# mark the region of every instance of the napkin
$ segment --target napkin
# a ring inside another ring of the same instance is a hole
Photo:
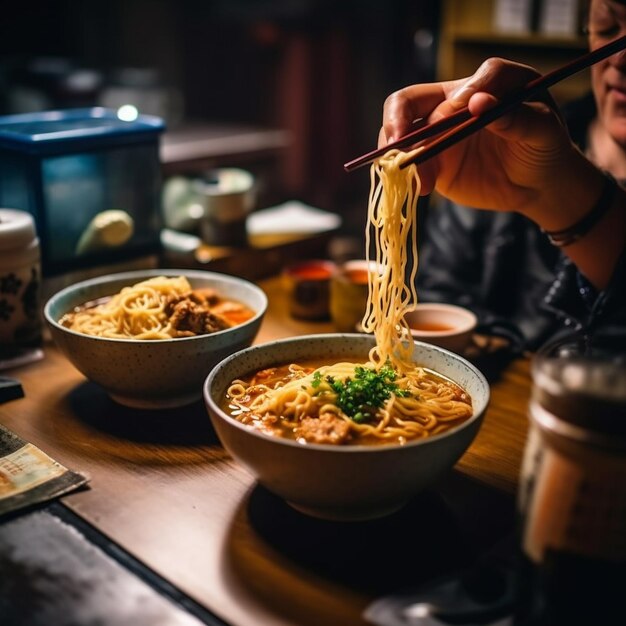
[[[87,477],[67,469],[34,445],[23,440],[0,424],[0,515],[46,501],[65,494],[87,483]]]
[[[248,235],[258,235],[296,233],[312,234],[337,229],[341,224],[341,219],[339,215],[310,206],[298,201],[292,200],[279,205],[251,213],[247,219],[247,227]]]

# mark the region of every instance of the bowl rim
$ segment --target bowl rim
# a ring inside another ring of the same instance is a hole
[[[414,338],[422,336],[425,337],[448,337],[453,338],[474,330],[478,323],[478,318],[472,311],[464,307],[457,305],[445,303],[429,302],[421,302],[414,305],[407,313],[423,311],[445,311],[458,314],[464,318],[464,323],[450,330],[420,330],[409,327],[410,331]]]
[[[108,274],[79,281],[61,289],[48,298],[43,309],[44,318],[49,325],[65,333],[89,340],[116,343],[130,343],[134,345],[155,344],[161,345],[173,342],[177,344],[197,340],[203,338],[214,337],[253,325],[260,321],[266,312],[268,305],[268,298],[264,291],[255,283],[239,277],[223,273],[204,270],[167,268],[159,269],[153,269],[135,270]],[[261,305],[252,318],[235,326],[208,334],[165,339],[143,339],[102,337],[78,332],[64,326],[50,314],[50,310],[57,301],[67,295],[81,288],[88,288],[113,282],[129,280],[129,285],[136,279],[160,276],[173,277],[181,275],[190,278],[214,278],[233,284],[237,284],[250,289],[261,299]]]
[[[467,428],[483,418],[489,403],[491,390],[486,378],[478,368],[466,359],[451,351],[429,343],[414,340],[414,343],[430,351],[441,352],[466,366],[478,379],[485,390],[485,396],[482,404],[469,419],[455,427],[440,434],[407,442],[403,444],[386,444],[380,445],[352,444],[343,446],[339,445],[308,443],[304,445],[292,440],[269,435],[259,430],[243,424],[225,412],[213,399],[209,390],[214,379],[222,368],[232,361],[258,349],[295,342],[330,340],[334,338],[357,338],[361,340],[368,338],[375,340],[373,336],[361,333],[324,333],[303,335],[279,339],[251,346],[233,353],[215,365],[203,383],[202,392],[205,404],[214,412],[224,421],[238,429],[262,440],[310,451],[334,451],[342,454],[367,453],[389,453],[410,449],[438,441]]]

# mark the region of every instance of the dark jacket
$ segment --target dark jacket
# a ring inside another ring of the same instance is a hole
[[[429,207],[420,252],[417,285],[421,302],[443,301],[468,307],[478,315],[480,323],[486,331],[503,328],[519,336],[524,348],[535,350],[563,327],[577,328],[611,321],[626,326],[626,259],[620,262],[609,288],[598,295],[560,250],[550,244],[545,236],[535,224],[519,214],[469,209],[443,199],[439,204]],[[591,94],[563,109],[572,140],[584,150],[588,125],[595,115],[595,105]]]

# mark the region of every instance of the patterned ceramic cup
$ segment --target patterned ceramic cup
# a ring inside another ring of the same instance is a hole
[[[12,209],[0,209],[0,351],[5,352],[22,347],[30,347],[39,345],[41,338],[40,288],[41,284],[39,243],[33,218],[30,213]]]

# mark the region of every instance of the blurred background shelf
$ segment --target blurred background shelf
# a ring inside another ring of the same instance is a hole
[[[576,58],[587,50],[587,40],[582,34],[583,2],[571,4],[577,13],[574,31],[568,34],[544,34],[535,30],[539,26],[531,23],[525,31],[516,33],[500,32],[494,24],[497,0],[444,0],[442,9],[438,55],[438,78],[445,80],[471,75],[485,59],[493,56],[508,58],[534,67],[543,73],[547,72]],[[589,90],[589,72],[585,71],[554,87],[551,91],[557,101],[562,103],[582,95]],[[534,1],[529,3],[536,15],[552,0]],[[516,5],[524,5],[523,0]]]
[[[542,34],[534,23],[528,32],[513,34],[498,29],[494,16],[499,0],[388,0],[383,8],[372,0],[256,0],[114,0],[104,3],[53,1],[42,3],[12,3],[0,23],[0,114],[102,105],[113,108],[130,103],[141,113],[160,115],[167,122],[160,149],[163,181],[177,175],[196,176],[216,167],[238,167],[250,170],[258,184],[257,210],[293,199],[339,214],[343,219],[337,235],[363,240],[369,180],[367,168],[346,175],[342,164],[376,146],[385,96],[409,84],[470,75],[489,56],[507,57],[546,72],[580,55],[587,48],[579,19],[569,36]],[[552,90],[559,103],[576,97],[589,90],[589,75],[581,73]],[[531,1],[535,12],[556,0],[514,0],[513,5]]]
[[[292,134],[287,130],[248,124],[220,123],[210,123],[200,121],[183,123],[164,133],[161,143],[160,154],[164,179],[174,175],[195,175],[212,169],[226,167],[238,167],[247,169],[255,176],[258,206],[266,206],[277,203],[284,199],[284,190],[283,176],[292,143]]]
[[[194,253],[184,255],[169,251],[163,253],[160,265],[164,267],[202,269],[236,275],[254,281],[280,274],[285,265],[304,259],[327,257],[330,243],[336,233],[336,229],[314,234],[288,234],[251,236],[247,247],[240,248],[200,245]]]
[[[233,160],[240,164],[268,156],[281,157],[290,144],[290,133],[284,130],[243,125],[225,124],[187,123],[166,132],[163,137],[160,153],[165,174],[176,173],[198,167],[202,168],[228,166]]]

